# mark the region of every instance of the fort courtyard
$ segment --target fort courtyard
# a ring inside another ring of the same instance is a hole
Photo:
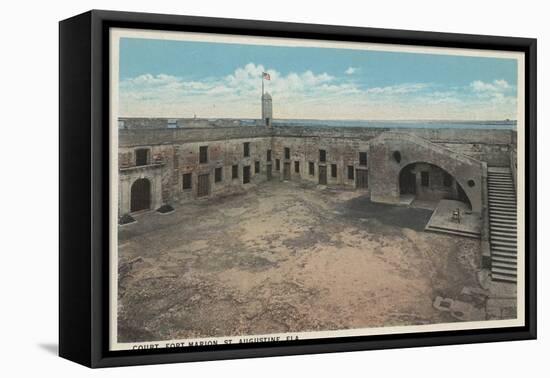
[[[133,214],[137,222],[119,227],[119,266],[118,335],[121,342],[319,331],[400,325],[415,325],[515,317],[515,285],[506,286],[507,292],[496,295],[490,279],[484,279],[480,264],[480,239],[424,231],[432,213],[424,201],[404,206],[372,202],[365,192],[301,182],[270,181],[252,185],[245,191],[193,201],[166,214],[151,211]]]

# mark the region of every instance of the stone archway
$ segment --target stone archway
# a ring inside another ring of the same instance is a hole
[[[142,178],[135,180],[131,187],[131,202],[130,211],[135,212],[143,210],[147,210],[151,208],[151,184],[149,180],[145,178]]]
[[[402,167],[399,176],[398,182],[400,195],[425,200],[438,201],[442,199],[462,201],[471,211],[472,207],[471,201],[459,181],[450,173],[438,165],[424,162],[414,162]]]
[[[402,200],[399,181],[402,170],[409,165],[417,163],[430,164],[438,167],[450,174],[470,203],[472,212],[481,213],[482,203],[483,169],[481,161],[475,159],[445,147],[408,133],[388,131],[374,138],[369,143],[370,165],[377,168],[369,170],[369,182],[371,186],[371,198],[374,202],[393,203],[398,203]],[[418,175],[415,180],[423,180]]]

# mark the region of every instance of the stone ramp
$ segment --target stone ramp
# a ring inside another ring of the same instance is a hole
[[[517,202],[516,193],[511,171],[509,168],[495,167],[488,167],[488,188],[489,210],[490,241],[491,251],[491,276],[493,280],[516,283],[517,279]]]

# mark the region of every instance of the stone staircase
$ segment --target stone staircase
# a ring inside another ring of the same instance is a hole
[[[491,251],[491,276],[493,280],[516,283],[517,277],[517,201],[514,183],[510,168],[494,167],[488,167],[488,188],[489,210],[490,239]]]

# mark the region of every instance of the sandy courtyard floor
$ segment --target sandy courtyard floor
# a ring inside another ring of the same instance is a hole
[[[447,312],[433,308],[435,297],[458,298],[465,287],[479,288],[476,274],[479,269],[480,244],[478,240],[424,232],[424,228],[432,212],[428,210],[371,203],[363,193],[353,191],[322,189],[295,184],[273,182],[253,188],[245,194],[203,201],[177,208],[173,214],[163,215],[153,212],[137,216],[137,223],[119,228],[119,281],[118,336],[120,342],[130,342],[207,337],[329,330],[397,325],[426,324],[458,321]],[[487,317],[482,308],[473,306],[469,314],[470,320],[482,320]]]

